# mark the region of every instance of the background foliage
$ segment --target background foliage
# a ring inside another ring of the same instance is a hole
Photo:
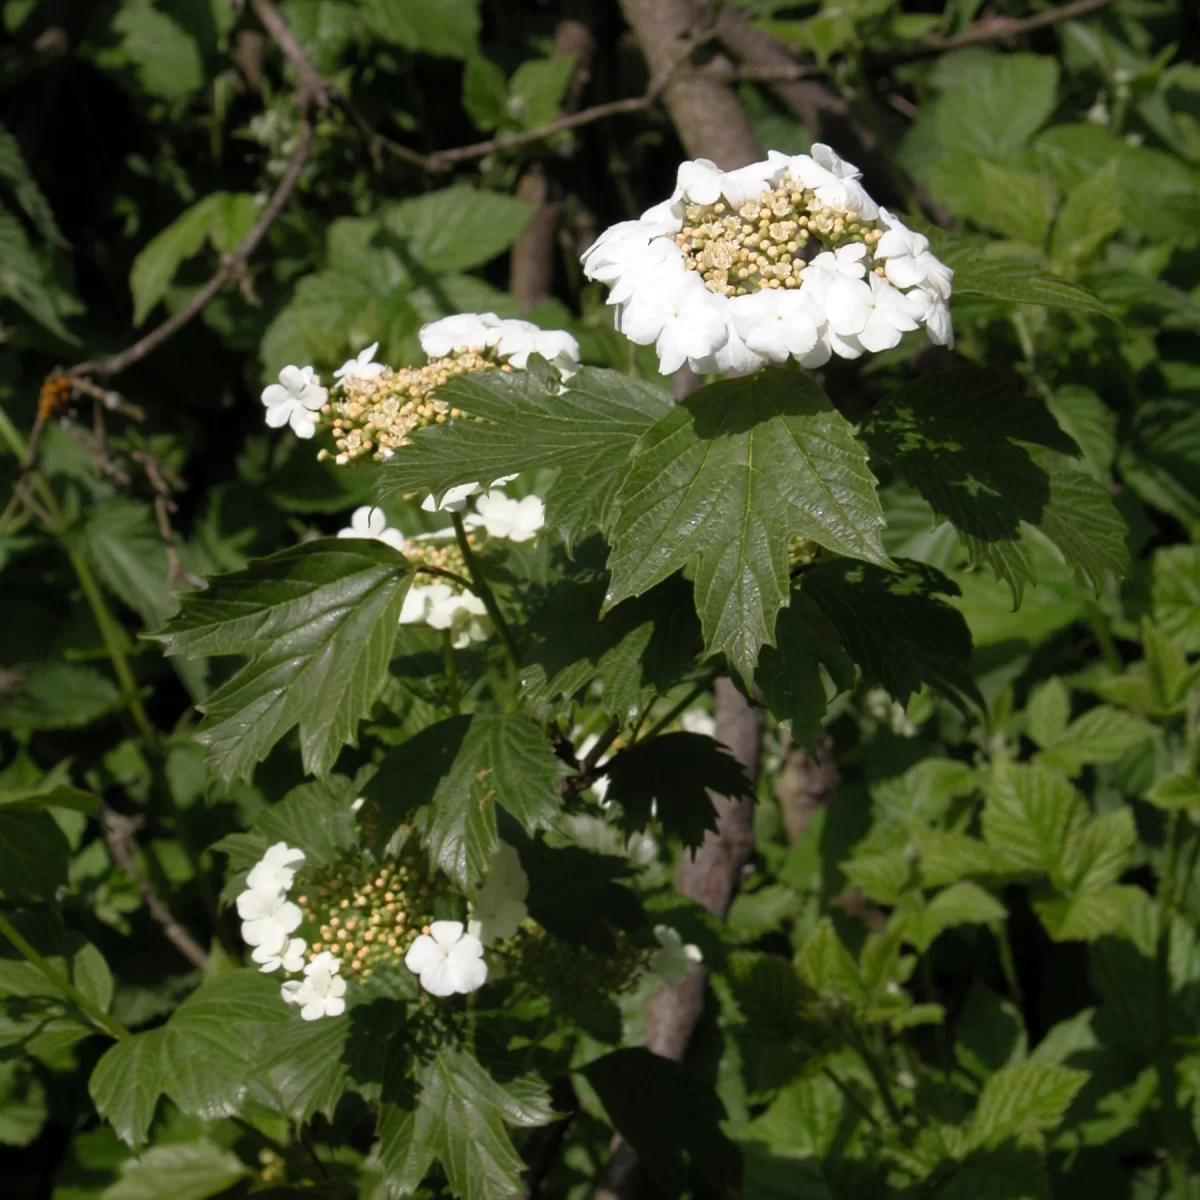
[[[696,54],[733,87],[764,148],[804,151],[813,134],[777,82],[815,78],[839,116],[831,139],[956,270],[954,355],[912,343],[806,381],[782,372],[713,384],[673,409],[649,353],[622,341],[576,261],[596,232],[666,196],[684,151],[619,6],[473,0],[132,0],[88,5],[4,0],[0,65],[0,497],[0,761],[0,1142],[11,1195],[179,1200],[238,1194],[588,1196],[618,1131],[643,1162],[651,1195],[1118,1199],[1200,1195],[1200,686],[1200,341],[1200,77],[1196,13],[1171,0],[1060,5],[756,0],[736,7],[774,58]],[[463,888],[477,882],[500,835],[522,852],[535,920],[585,956],[666,919],[700,947],[710,973],[704,1014],[682,1066],[644,1050],[651,980],[613,996],[510,989],[471,1021],[469,1039],[417,1057],[405,1029],[403,980],[338,1021],[302,1025],[243,959],[227,901],[268,843],[286,837],[318,862],[381,847],[417,808],[430,860]],[[264,430],[258,392],[288,362],[330,370],[375,339],[385,362],[419,362],[418,327],[445,313],[491,310],[574,332],[589,368],[558,398],[539,376],[455,384],[455,404],[484,421],[435,431],[385,473],[330,469],[305,444]],[[512,472],[546,499],[550,536],[485,561],[520,636],[521,670],[508,674],[498,643],[459,655],[468,717],[451,717],[439,642],[395,625],[408,567],[381,543],[325,541],[379,488],[391,523],[413,533],[433,523],[404,494]],[[767,708],[749,867],[724,921],[673,890],[674,864],[715,822],[705,787],[734,796],[747,782],[680,712],[711,709],[714,677],[729,674]],[[285,576],[318,606],[336,607],[351,585],[375,598],[323,649],[366,681],[352,692],[293,650],[298,626],[271,581]],[[608,809],[591,792],[580,740],[608,729]],[[250,721],[245,697],[272,688],[291,669],[281,708]],[[691,479],[698,506],[665,519],[653,500]],[[795,492],[765,499],[749,466],[764,456]],[[757,412],[706,458],[703,423]],[[264,623],[230,629],[220,607],[237,590]],[[593,47],[564,53],[563,20],[593,29]],[[825,547],[818,561],[787,570],[796,536]],[[760,520],[764,538],[737,540],[730,508]],[[362,793],[379,824],[358,829],[343,816]],[[498,804],[484,809],[470,780],[493,770]],[[615,112],[571,126],[564,114],[617,100]],[[815,476],[837,489],[836,514],[802,483]],[[446,775],[427,770],[432,745],[454,757]],[[730,15],[696,8],[696,31]]]

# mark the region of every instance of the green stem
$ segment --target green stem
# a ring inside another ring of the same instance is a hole
[[[1181,1135],[1178,1102],[1175,1056],[1171,1033],[1169,952],[1175,902],[1175,885],[1181,842],[1179,831],[1180,815],[1178,809],[1169,816],[1163,871],[1160,880],[1158,915],[1158,938],[1155,967],[1155,1022],[1160,1096],[1162,1101],[1163,1137],[1170,1161],[1171,1174],[1175,1182],[1177,1195],[1182,1198],[1188,1195],[1188,1159],[1186,1141]]]
[[[875,1128],[879,1128],[879,1122],[868,1106],[849,1085],[844,1081],[827,1065],[821,1068],[823,1074],[835,1085],[842,1094],[868,1121]]]
[[[656,736],[674,721],[694,703],[711,685],[713,681],[712,677],[707,677],[695,685],[693,689],[679,702],[670,709],[667,714],[653,725],[641,740],[648,740]]]
[[[938,1025],[935,1037],[942,1069],[947,1084],[952,1076],[954,1063],[953,1052],[949,1039],[945,1018]],[[936,1003],[937,991],[930,956],[928,952],[921,956],[920,961],[923,986],[928,1003]]]
[[[451,514],[457,542],[472,582],[472,589],[482,601],[502,642],[514,669],[519,669],[520,659],[512,633],[500,610],[494,594],[483,573],[474,551],[469,542],[461,514],[456,512]]]
[[[1002,970],[1012,1001],[1023,1010],[1023,998],[1015,966],[1012,949],[1005,922],[1001,921],[992,925],[992,931],[997,943]]]
[[[27,961],[41,972],[51,984],[65,995],[100,1028],[118,1040],[123,1040],[132,1036],[128,1030],[105,1013],[91,1000],[79,990],[28,943],[4,916],[0,914],[0,932]]]
[[[1094,602],[1089,602],[1087,608],[1086,621],[1097,642],[1106,665],[1115,673],[1119,674],[1124,671],[1124,666],[1103,612]]]
[[[456,716],[460,715],[460,692],[458,683],[454,653],[450,630],[442,630],[443,661],[449,692],[449,702],[452,715]]]
[[[850,1039],[864,1062],[876,1086],[890,1119],[899,1129],[903,1124],[903,1116],[894,1098],[886,1073],[876,1057],[852,1025],[848,1029]]]

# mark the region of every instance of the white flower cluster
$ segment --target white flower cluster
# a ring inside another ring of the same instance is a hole
[[[374,360],[378,341],[335,370],[334,401],[311,366],[287,365],[261,395],[268,425],[276,429],[288,424],[299,438],[312,439],[319,424],[327,424],[337,445],[336,461],[341,465],[368,456],[384,461],[417,428],[451,419],[455,414],[431,393],[454,377],[487,369],[526,369],[530,354],[539,353],[566,378],[579,368],[579,348],[575,339],[564,331],[542,329],[532,323],[487,313],[454,315],[424,326],[419,332],[420,344],[430,359],[424,366],[395,370]]]
[[[463,591],[444,581],[412,585],[405,597],[400,617],[400,624],[428,624],[431,628],[450,631],[452,646],[458,650],[490,636],[491,626],[483,601],[469,591]],[[462,572],[453,530],[448,528],[408,538],[387,524],[386,515],[378,508],[363,505],[354,511],[350,525],[338,531],[338,537],[380,540],[417,561]],[[467,515],[463,523],[469,531],[518,542],[530,541],[545,524],[544,504],[536,495],[513,500],[496,486],[512,480],[506,476],[475,501],[475,511]],[[459,495],[446,497],[441,508],[461,512],[470,496],[481,489],[476,484],[451,490]],[[434,511],[430,500],[426,510]]]
[[[307,944],[303,938],[291,936],[301,923],[303,916],[300,907],[288,900],[288,893],[306,857],[302,851],[281,841],[271,846],[248,874],[245,889],[237,898],[236,907],[242,922],[242,937],[253,949],[252,958],[266,974],[281,969],[290,974],[303,972],[305,979],[285,982],[280,991],[285,1002],[298,1005],[305,1020],[316,1020],[323,1016],[337,1016],[344,1012],[346,983],[339,975],[339,961],[326,951],[305,962]]]
[[[608,285],[618,329],[637,344],[655,345],[662,373],[671,374],[686,362],[698,373],[751,370],[792,357],[808,368],[820,366],[834,354],[847,359],[896,347],[904,333],[924,325],[935,344],[953,345],[948,303],[953,272],[931,253],[928,240],[875,203],[860,182],[862,172],[819,143],[809,155],[788,156],[772,150],[767,160],[726,173],[704,159],[681,164],[673,196],[636,219],[607,229],[583,255],[585,275]]]

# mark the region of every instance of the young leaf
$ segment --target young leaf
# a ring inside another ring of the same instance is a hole
[[[923,909],[903,915],[905,919],[901,923],[905,939],[921,953],[925,953],[941,933],[949,929],[968,924],[986,924],[1004,920],[1007,914],[1004,905],[991,894],[978,885],[968,881],[961,881],[946,888],[933,897]]]
[[[363,0],[360,6],[363,21],[377,37],[416,52],[459,59],[467,58],[477,51],[480,22],[477,0]],[[453,216],[448,214],[447,222],[453,226]]]
[[[438,396],[472,418],[418,431],[407,446],[399,448],[382,472],[383,498],[426,489],[440,496],[448,487],[538,468],[559,467],[559,474],[546,494],[547,522],[561,533],[569,547],[591,530],[608,530],[614,498],[637,440],[672,408],[670,399],[659,389],[611,371],[584,368],[563,385],[556,372],[534,361],[526,372],[487,371],[458,378],[439,390]]]
[[[1059,68],[1055,58],[1024,53],[988,55],[974,60],[968,73],[958,78],[940,96],[936,105],[936,128],[939,141],[948,149],[966,152],[988,161],[1019,151],[1050,116],[1055,107]]]
[[[982,816],[983,835],[988,844],[1000,850],[1018,866],[1029,870],[1052,873],[1063,860],[1069,842],[1080,837],[1088,819],[1086,804],[1067,778],[1047,766],[999,761],[993,766]]]
[[[108,1049],[96,1065],[89,1080],[89,1092],[100,1116],[107,1120],[120,1139],[135,1150],[144,1143],[163,1089],[162,1056],[163,1029],[154,1029],[119,1041]]]
[[[463,74],[462,95],[464,107],[477,127],[485,132],[497,128],[507,115],[508,86],[504,73],[499,66],[481,54],[476,54],[467,60]]]
[[[224,1192],[251,1171],[236,1155],[204,1139],[193,1142],[152,1147],[143,1154],[124,1163],[118,1180],[104,1191],[106,1200],[204,1200]]]
[[[1180,545],[1156,549],[1151,566],[1151,594],[1153,619],[1165,637],[1177,643],[1187,653],[1200,653],[1200,547]]]
[[[882,565],[891,565],[881,541],[884,519],[864,447],[818,386],[806,376],[772,369],[711,385],[694,392],[641,438],[620,491],[609,566],[613,576],[607,606],[644,592],[681,568],[694,567],[696,600],[708,653],[724,652],[735,669],[749,679],[763,644],[774,644],[774,622],[788,592],[788,539],[797,534],[831,551]]]
[[[148,505],[122,498],[114,498],[91,507],[86,521],[79,533],[81,548],[102,582],[152,628],[165,621],[176,605],[169,595],[169,567],[165,544],[155,525],[152,512]]]
[[[1088,1072],[1046,1062],[1030,1062],[1000,1068],[985,1084],[970,1127],[969,1148],[994,1148],[1010,1138],[1050,1131],[1058,1126],[1072,1100],[1090,1076]]]
[[[385,211],[383,219],[386,230],[403,241],[406,255],[416,266],[432,274],[465,271],[483,265],[510,248],[534,214],[535,208],[526,201],[502,193],[483,191],[463,184],[400,201]],[[372,0],[376,4],[389,3],[399,10],[405,7],[397,0]],[[420,0],[425,5],[434,0]]]
[[[1185,773],[1176,773],[1159,777],[1145,794],[1145,800],[1157,807],[1169,811],[1181,809],[1200,809],[1200,779],[1196,775]]]
[[[250,777],[254,767],[291,728],[298,726],[305,770],[327,775],[344,743],[355,743],[357,722],[368,713],[384,682],[411,573],[407,561],[384,543],[357,539],[324,539],[287,549],[213,581],[207,591],[188,596],[180,613],[157,635],[171,655],[248,655],[251,661],[207,699],[197,737],[209,750],[209,760],[221,781]]]
[[[70,729],[87,725],[121,708],[123,704],[121,693],[108,677],[92,667],[69,662],[48,661],[22,668],[12,673],[15,677],[0,693],[0,728],[25,733],[41,730]]]
[[[905,562],[906,573],[898,576],[870,565],[835,560],[815,566],[801,574],[800,587],[811,598],[838,633],[849,656],[858,663],[869,680],[879,683],[901,704],[926,683],[940,690],[961,707],[972,703],[981,709],[985,706],[969,670],[971,654],[970,633],[962,616],[936,596],[957,594],[957,586],[931,567]]]
[[[717,1094],[678,1064],[641,1048],[619,1049],[582,1067],[581,1072],[595,1090],[615,1128],[635,1150],[653,1179],[674,1196],[685,1189],[691,1167],[710,1191],[719,1193],[736,1186],[740,1175],[738,1150],[720,1128],[726,1112]]]
[[[1158,736],[1156,727],[1143,718],[1107,705],[1098,705],[1072,723],[1056,738],[1044,743],[1036,761],[1055,767],[1072,777],[1080,775],[1085,765],[1115,763],[1137,746]]]
[[[419,817],[424,843],[434,863],[465,890],[479,881],[499,843],[496,808],[505,809],[529,834],[550,824],[562,804],[556,786],[564,768],[536,727],[517,716],[478,715],[443,720],[390,751],[365,789],[365,802],[361,815],[373,852],[380,853],[401,821],[415,808],[424,807]]]
[[[743,768],[725,747],[703,734],[676,732],[656,737],[616,754],[607,769],[609,787],[606,798],[621,803],[629,828],[644,829],[651,819],[652,806],[657,803],[657,817],[666,832],[678,836],[689,849],[701,845],[707,830],[716,830],[717,814],[709,792],[732,799],[753,797],[753,792]]]

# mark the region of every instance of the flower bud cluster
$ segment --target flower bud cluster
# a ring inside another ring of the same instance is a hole
[[[629,988],[649,964],[651,954],[621,931],[616,931],[616,947],[611,954],[602,954],[587,946],[571,944],[538,927],[524,931],[508,950],[508,962],[513,974],[550,999],[552,1010],[578,1019],[595,1010],[597,997],[615,996]]]
[[[681,164],[673,197],[643,213],[642,218],[608,228],[582,256],[586,275],[608,285],[618,329],[637,344],[655,345],[663,373],[671,373],[687,362],[696,372],[747,371],[792,357],[808,368],[823,365],[833,354],[850,359],[896,346],[904,333],[924,326],[935,344],[953,345],[948,303],[953,273],[930,252],[928,240],[875,203],[860,182],[861,172],[820,143],[807,155],[788,156],[772,151],[767,160],[727,173],[705,159]]]

